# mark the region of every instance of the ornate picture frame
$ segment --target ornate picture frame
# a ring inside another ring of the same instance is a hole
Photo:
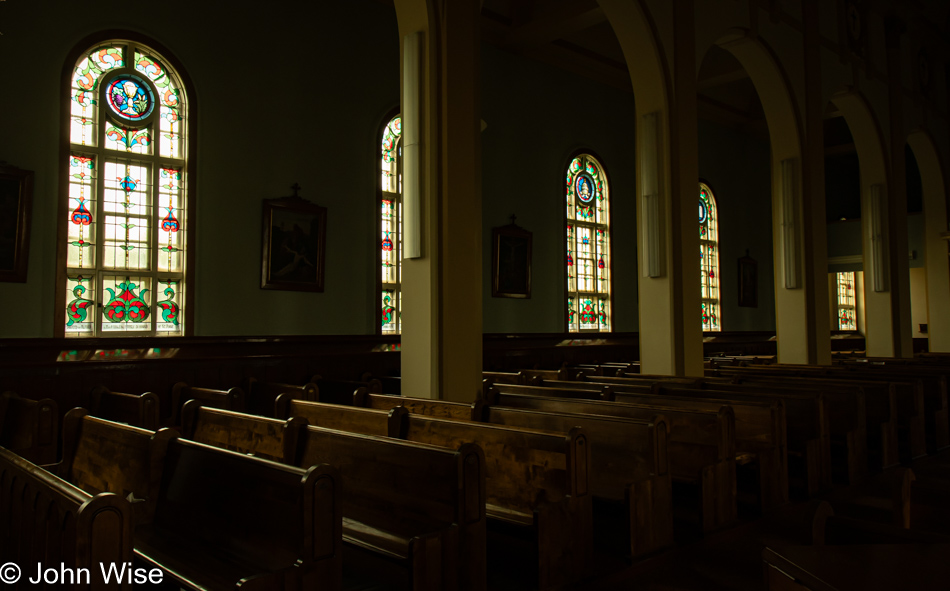
[[[493,228],[492,241],[493,246],[492,255],[492,297],[530,299],[531,291],[532,233],[516,225],[513,221],[510,225]]]
[[[25,283],[27,279],[30,236],[30,226],[33,190],[34,172],[0,164],[0,282],[12,282]]]
[[[326,227],[327,210],[296,195],[297,189],[295,185],[295,196],[263,201],[262,255],[262,269],[261,288],[272,290],[323,292],[325,275]]]

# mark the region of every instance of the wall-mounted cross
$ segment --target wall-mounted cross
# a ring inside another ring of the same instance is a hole
[[[516,216],[513,214],[512,214],[509,219],[511,220],[511,225],[515,225]]]
[[[301,188],[297,182],[295,182],[290,188],[294,191],[293,196],[294,197],[299,197],[298,192]]]

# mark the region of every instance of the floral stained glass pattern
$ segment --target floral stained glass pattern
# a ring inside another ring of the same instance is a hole
[[[378,246],[381,265],[381,333],[386,334],[397,334],[401,332],[401,272],[402,242],[401,121],[400,116],[396,116],[388,123],[383,131],[380,146],[380,161],[382,197],[380,204],[379,223],[380,233]]]
[[[69,131],[70,151],[66,167],[68,182],[68,207],[65,274],[65,336],[104,336],[121,333],[148,335],[183,334],[185,323],[184,299],[185,285],[187,187],[185,149],[187,101],[178,77],[155,52],[135,42],[115,41],[96,46],[77,62],[71,82]]]
[[[704,331],[721,331],[720,304],[720,294],[718,227],[718,214],[715,199],[712,192],[706,184],[700,182],[699,211],[700,256],[702,317]]]
[[[855,279],[854,272],[840,272],[836,274],[837,280],[837,304],[838,330],[851,331],[857,330],[855,311],[856,309]]]
[[[609,331],[611,327],[610,300],[609,188],[601,165],[593,156],[584,154],[576,157],[569,164],[565,180],[567,231],[566,257],[568,300],[568,328],[570,332],[589,331]]]

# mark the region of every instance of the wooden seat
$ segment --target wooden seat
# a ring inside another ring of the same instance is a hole
[[[89,494],[0,446],[0,562],[16,561],[24,570],[20,588],[28,588],[27,578],[36,564],[59,568],[84,569],[89,579],[84,580],[78,574],[75,588],[102,591],[109,589],[131,590],[131,583],[112,581],[107,585],[101,577],[100,564],[122,564],[130,562],[133,556],[132,527],[132,511],[128,500],[111,493]]]
[[[21,397],[12,392],[4,392],[0,397],[0,446],[12,451],[34,463],[41,464],[48,464],[57,461],[59,432],[59,412],[57,403],[51,399],[33,400]]]

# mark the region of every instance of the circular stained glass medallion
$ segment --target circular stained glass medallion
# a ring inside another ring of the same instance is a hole
[[[707,216],[707,206],[701,198],[699,201],[699,223],[702,224],[706,222]]]
[[[140,78],[129,75],[123,75],[114,79],[107,87],[107,100],[113,112],[120,117],[129,121],[142,121],[151,114],[154,107],[154,95],[150,85]]]
[[[592,205],[595,197],[595,185],[591,176],[586,173],[580,173],[575,178],[575,194],[579,203],[584,206]]]

